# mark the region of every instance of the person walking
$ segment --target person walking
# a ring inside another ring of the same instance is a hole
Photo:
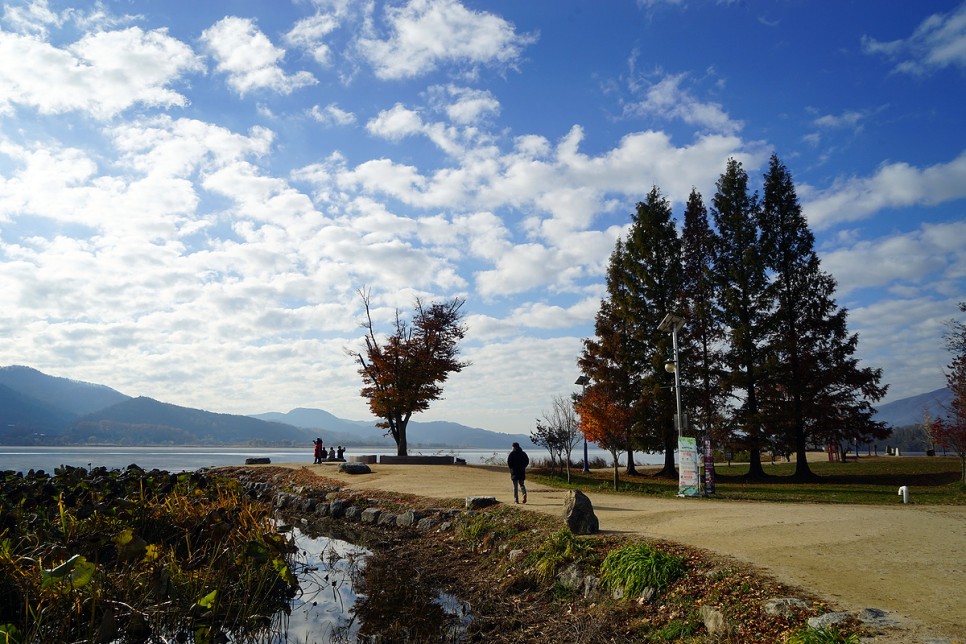
[[[527,499],[527,492],[525,484],[526,473],[526,469],[529,463],[529,457],[522,449],[518,442],[512,443],[512,449],[507,458],[507,464],[511,473],[515,503],[519,503],[518,489],[522,494],[522,503],[526,505]]]

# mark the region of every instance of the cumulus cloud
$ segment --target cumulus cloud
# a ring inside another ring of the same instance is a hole
[[[285,51],[274,46],[265,34],[260,31],[252,20],[238,17],[226,17],[204,31],[200,38],[216,61],[216,71],[227,75],[229,85],[241,95],[258,90],[269,90],[283,94],[289,94],[298,89],[319,82],[312,74],[304,70],[288,75],[281,66]]]
[[[50,27],[58,27],[63,24],[64,18],[49,8],[48,0],[36,0],[22,5],[3,5],[3,22],[13,30],[19,33],[46,36]]]
[[[0,113],[7,112],[16,104],[28,106],[44,114],[58,114],[74,111],[86,112],[99,119],[107,119],[137,104],[162,107],[186,105],[185,97],[169,87],[185,74],[204,70],[201,61],[187,45],[169,36],[165,28],[146,32],[137,27],[116,31],[100,31],[87,35],[65,48],[58,48],[34,37],[0,31],[0,88]],[[117,51],[125,51],[125,56],[118,56]]]
[[[887,286],[899,289],[909,285],[920,292],[927,289],[947,297],[957,296],[959,288],[957,281],[966,276],[966,247],[961,241],[966,238],[966,220],[939,224],[925,224],[915,231],[896,234],[876,239],[859,241],[822,254],[824,268],[837,277],[840,294],[847,295],[861,289]]]
[[[867,35],[862,38],[863,50],[869,54],[882,55],[897,62],[894,68],[895,72],[923,75],[938,69],[949,67],[966,68],[966,2],[950,12],[932,14],[921,23],[908,38],[891,41],[880,41]]]
[[[950,162],[937,164],[920,169],[903,162],[883,164],[871,177],[855,177],[837,181],[828,189],[817,191],[807,186],[801,191],[805,197],[803,208],[812,226],[817,229],[823,229],[839,223],[864,219],[885,208],[896,208],[917,205],[934,205],[966,196],[966,151]]]
[[[315,104],[309,111],[311,117],[320,123],[327,125],[332,125],[345,126],[354,124],[356,120],[355,114],[344,110],[334,103],[330,103],[324,107]]]
[[[306,50],[321,65],[330,65],[331,51],[325,41],[325,37],[341,25],[339,19],[333,15],[318,14],[301,20],[285,35],[285,42],[291,45]]]
[[[643,93],[643,99],[625,104],[624,111],[625,115],[656,117],[667,120],[679,120],[707,131],[726,134],[735,134],[743,128],[743,122],[731,118],[719,103],[700,100],[689,90],[681,86],[689,78],[687,74],[670,74],[654,82],[634,82],[632,89],[637,93]]]
[[[500,103],[490,91],[449,85],[430,88],[430,92],[435,108],[444,112],[450,121],[460,125],[474,125],[485,118],[498,115],[500,110]]]
[[[518,34],[512,24],[495,14],[470,10],[455,0],[411,0],[402,6],[387,6],[385,16],[390,32],[388,38],[363,37],[358,42],[359,50],[373,67],[377,77],[385,79],[400,79],[421,76],[447,63],[466,65],[472,68],[483,65],[513,66],[520,59],[523,49],[537,40],[534,36]]]

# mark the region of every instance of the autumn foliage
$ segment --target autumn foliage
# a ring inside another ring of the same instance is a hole
[[[955,354],[946,374],[947,385],[953,394],[947,417],[933,420],[931,430],[936,443],[945,448],[954,450],[959,454],[962,465],[962,481],[966,484],[966,323],[950,322],[950,332],[946,338],[948,348]],[[966,312],[966,301],[959,304],[961,311]]]
[[[626,443],[626,437],[628,429],[633,422],[633,414],[631,409],[620,405],[615,398],[604,391],[604,387],[592,386],[580,397],[576,405],[580,420],[580,428],[587,440],[596,443],[605,449],[616,451],[622,449]]]
[[[431,402],[442,398],[443,384],[451,373],[459,372],[470,363],[458,360],[459,342],[465,337],[466,329],[462,322],[461,308],[465,301],[458,298],[426,307],[417,299],[411,322],[407,322],[397,309],[395,316],[395,330],[391,336],[382,339],[376,334],[368,294],[363,294],[366,313],[365,351],[348,351],[357,362],[364,383],[360,394],[367,399],[372,413],[383,420],[376,425],[387,430],[397,444],[397,455],[408,456],[407,425],[413,414],[428,409]]]

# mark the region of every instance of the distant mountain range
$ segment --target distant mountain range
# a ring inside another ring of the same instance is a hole
[[[390,447],[395,443],[372,421],[354,421],[341,419],[321,409],[295,409],[285,413],[272,412],[253,416],[223,414],[173,405],[145,397],[131,397],[105,386],[52,376],[25,366],[0,367],[0,444],[34,445],[93,444],[130,445],[242,445],[306,446],[318,436],[331,445]],[[409,447],[414,450],[467,448],[507,450],[514,440],[526,447],[533,447],[526,435],[509,435],[449,422],[410,422],[408,430]]]
[[[0,367],[0,444],[40,445],[69,444],[153,445],[256,445],[299,446],[308,444],[318,436],[331,445],[390,447],[395,443],[372,421],[345,420],[321,409],[297,408],[285,413],[271,412],[250,416],[223,414],[177,406],[145,397],[130,397],[106,386],[51,376],[26,366]],[[415,422],[409,424],[408,438],[410,447],[415,450],[468,448],[506,450],[515,440],[526,448],[534,448],[525,434],[505,434],[445,421]],[[895,428],[919,424],[927,413],[933,418],[944,416],[953,394],[945,388],[888,403],[878,408],[876,418]]]
[[[887,403],[877,408],[875,419],[893,427],[901,427],[921,424],[927,412],[931,418],[941,418],[947,415],[953,396],[952,391],[946,387],[934,391],[917,395]]]

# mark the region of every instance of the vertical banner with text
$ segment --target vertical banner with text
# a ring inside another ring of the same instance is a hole
[[[705,495],[715,494],[714,454],[710,438],[704,438],[704,456],[705,490]]]
[[[679,468],[679,489],[678,496],[700,496],[700,473],[696,439],[692,437],[679,437],[678,444]]]

